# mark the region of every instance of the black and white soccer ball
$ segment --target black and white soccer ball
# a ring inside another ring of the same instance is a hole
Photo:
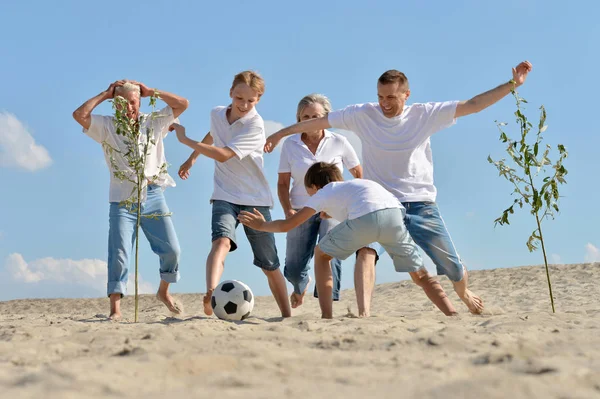
[[[220,283],[213,292],[211,300],[211,304],[215,315],[220,319],[237,321],[246,319],[250,314],[253,309],[254,303],[254,297],[250,288],[245,284],[236,280],[227,280]]]

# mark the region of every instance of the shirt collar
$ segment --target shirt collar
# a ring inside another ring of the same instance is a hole
[[[298,134],[293,135],[289,138],[295,142],[302,144],[303,144],[302,140],[301,139],[302,133],[298,133]],[[325,129],[324,132],[324,139],[332,137],[332,133],[329,130]]]
[[[244,125],[254,118],[258,113],[257,114],[256,108],[253,108],[253,109],[241,118],[235,121],[232,125],[239,122],[243,125]],[[228,109],[231,109],[231,105],[227,106],[229,107],[224,108],[223,114],[223,118],[227,121],[227,117],[226,114]]]

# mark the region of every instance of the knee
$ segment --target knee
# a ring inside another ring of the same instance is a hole
[[[425,270],[420,270],[418,271],[410,274],[412,280],[417,286],[422,287],[429,285],[434,281],[435,281],[433,277]]]
[[[212,242],[212,248],[213,250],[217,250],[230,251],[231,247],[231,241],[229,238],[225,237],[221,237],[216,239]]]
[[[321,250],[320,246],[317,245],[315,248],[315,255],[314,253],[315,258],[318,258],[322,260],[330,261],[334,258]]]
[[[457,265],[451,269],[446,272],[446,277],[447,275],[448,279],[455,283],[459,282],[463,280],[465,274],[465,270],[463,266],[461,265]]]
[[[374,263],[375,260],[377,256],[377,252],[373,249],[364,247],[364,248],[359,249],[357,253],[357,262],[365,262],[370,261]]]

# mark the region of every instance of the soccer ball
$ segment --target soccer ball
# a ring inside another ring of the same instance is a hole
[[[251,289],[245,284],[236,280],[226,280],[219,284],[213,292],[211,300],[212,309],[217,317],[224,320],[233,320],[237,321],[246,319],[250,314],[254,305],[254,298]]]

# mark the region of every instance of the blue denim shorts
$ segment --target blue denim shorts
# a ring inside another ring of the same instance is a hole
[[[237,249],[236,230],[239,223],[237,218],[241,211],[245,211],[252,212],[255,208],[264,216],[267,221],[271,221],[270,208],[266,206],[249,206],[233,204],[226,201],[218,200],[214,200],[212,204],[212,241],[224,237],[230,239],[231,245],[230,253]],[[274,233],[262,232],[244,226],[244,230],[252,249],[254,257],[254,265],[268,271],[279,269],[280,264],[275,243]]]

